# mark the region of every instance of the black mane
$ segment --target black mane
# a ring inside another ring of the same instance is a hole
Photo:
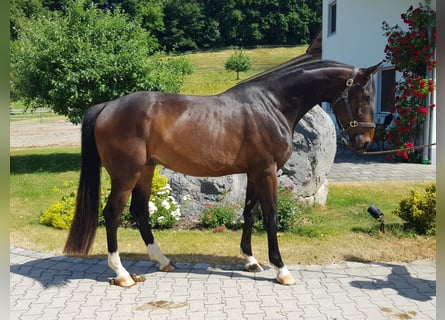
[[[244,84],[248,82],[255,82],[273,78],[276,76],[281,76],[288,73],[293,73],[299,70],[311,70],[328,67],[354,68],[353,66],[342,63],[332,60],[318,60],[300,63],[301,59],[298,57],[287,61],[277,66],[260,73],[244,80],[237,84]]]

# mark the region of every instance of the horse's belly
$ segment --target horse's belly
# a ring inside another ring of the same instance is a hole
[[[156,158],[157,162],[166,167],[176,172],[179,172],[187,175],[201,177],[215,177],[238,173],[246,172],[246,167],[235,161],[229,162],[228,159],[217,159],[202,157],[198,155],[194,158],[187,157],[176,154],[171,156]]]

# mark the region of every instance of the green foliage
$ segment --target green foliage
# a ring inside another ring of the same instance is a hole
[[[239,50],[232,55],[228,58],[224,65],[226,70],[231,71],[235,71],[237,74],[237,78],[235,79],[239,80],[239,73],[241,72],[245,72],[249,70],[252,64],[250,58],[245,54],[244,54],[242,50]]]
[[[72,184],[68,182],[64,182],[62,189],[55,187],[53,191],[62,195],[60,200],[55,202],[44,212],[40,215],[39,219],[39,223],[59,229],[69,229],[74,215],[75,203],[76,197],[76,193],[68,190],[72,188]]]
[[[285,187],[281,187],[278,189],[277,200],[278,226],[278,230],[283,232],[292,229],[297,219],[299,214],[302,210],[300,206],[294,196],[291,188]],[[255,229],[260,230],[265,230],[262,211],[260,208],[255,226]]]
[[[199,216],[199,220],[202,225],[207,228],[214,229],[215,232],[222,231],[226,228],[233,228],[236,224],[236,210],[238,206],[231,204],[224,204],[226,203],[216,205],[208,203],[205,209]]]
[[[104,12],[120,10],[128,16],[128,20],[140,24],[145,31],[157,38],[158,43],[169,52],[182,52],[190,50],[198,50],[231,46],[288,45],[308,44],[321,26],[322,8],[322,0],[293,0],[281,1],[273,0],[251,1],[225,1],[189,0],[93,0],[94,6]],[[14,8],[11,12],[11,21],[13,26],[17,25],[17,21],[24,16],[29,17],[29,12],[36,12],[41,15],[41,6],[46,10],[63,11],[65,7],[69,6],[70,0],[44,0],[41,5],[38,0],[11,0]]]
[[[394,210],[393,213],[399,216],[407,222],[408,226],[413,228],[420,234],[435,235],[436,231],[436,183],[432,183],[425,188],[425,192],[421,192],[413,190],[410,191],[410,195],[402,199],[399,204],[399,207]]]
[[[59,114],[67,116],[73,123],[79,123],[84,111],[89,107],[138,90],[157,90],[167,92],[180,92],[183,78],[191,69],[184,59],[172,62],[172,59],[163,59],[153,54],[158,48],[157,40],[141,27],[138,20],[131,20],[119,10],[107,11],[100,10],[86,0],[71,1],[64,12],[57,11],[23,20],[17,28],[18,39],[11,42],[11,88],[15,98],[23,98],[27,108],[49,107]]]

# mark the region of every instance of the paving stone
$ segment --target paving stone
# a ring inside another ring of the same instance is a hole
[[[230,269],[211,267],[206,264],[195,264],[189,268],[185,263],[183,270],[170,273],[157,271],[147,274],[147,280],[127,289],[109,285],[107,279],[112,273],[102,259],[57,259],[34,254],[31,250],[10,249],[10,318],[22,320],[53,319],[59,320],[72,319],[86,320],[117,319],[255,319],[274,319],[331,320],[362,319],[367,320],[397,318],[435,319],[436,305],[436,263],[431,261],[417,261],[413,263],[370,264],[348,263],[324,266],[289,266],[293,273],[301,275],[296,286],[282,286],[274,282],[275,272],[272,268],[257,274],[252,274],[236,268]],[[124,264],[136,269],[148,266],[144,263],[125,262]]]

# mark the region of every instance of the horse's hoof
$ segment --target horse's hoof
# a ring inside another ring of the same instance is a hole
[[[160,271],[166,272],[170,272],[175,270],[175,269],[173,265],[169,263],[170,264],[168,264],[164,266],[159,268]]]
[[[294,285],[296,282],[293,276],[290,273],[288,274],[280,277],[279,275],[277,278],[278,283],[282,285]]]
[[[129,276],[125,276],[116,278],[111,278],[109,281],[110,284],[113,285],[119,286],[125,288],[129,288],[135,285],[136,283],[132,276],[128,275]]]
[[[264,269],[257,263],[248,263],[246,264],[245,265],[245,269],[250,272],[255,272],[253,273],[262,272]]]
[[[133,281],[138,282],[144,282],[146,279],[146,277],[142,275],[140,276],[139,276],[135,274],[132,274],[130,275],[133,280]]]

